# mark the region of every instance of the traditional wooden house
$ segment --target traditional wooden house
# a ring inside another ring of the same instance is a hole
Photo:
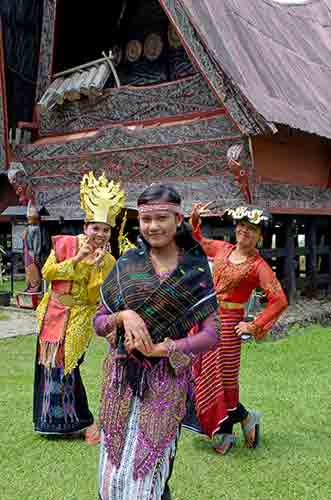
[[[330,228],[331,202],[331,129],[330,125],[331,79],[331,40],[328,33],[331,17],[330,0],[288,1],[286,5],[278,0],[121,0],[109,2],[98,0],[92,6],[76,1],[44,0],[35,99],[30,119],[13,119],[9,128],[6,110],[5,82],[11,69],[1,65],[0,160],[12,183],[25,199],[33,197],[53,215],[66,218],[81,217],[79,206],[79,181],[83,173],[91,169],[121,180],[128,193],[128,206],[134,208],[137,194],[150,182],[161,181],[174,185],[183,195],[187,214],[193,203],[215,200],[211,217],[206,220],[206,231],[215,236],[224,232],[215,216],[225,207],[250,203],[268,208],[276,216],[265,250],[284,282],[290,298],[294,298],[301,279],[309,289],[331,289],[331,251]],[[36,32],[41,18],[40,2],[34,0],[35,23],[26,36]],[[0,51],[8,42],[10,23],[3,21]],[[37,33],[30,45],[39,41]]]

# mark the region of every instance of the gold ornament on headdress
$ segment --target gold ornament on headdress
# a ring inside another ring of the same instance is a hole
[[[120,183],[116,183],[107,179],[104,173],[99,178],[95,178],[93,172],[84,175],[80,187],[80,205],[85,213],[85,223],[95,222],[108,224],[113,227],[115,226],[117,216],[125,205],[125,196],[124,191],[120,188]]]
[[[228,213],[232,217],[234,221],[238,221],[243,219],[247,219],[251,224],[257,225],[263,222],[268,220],[268,216],[266,216],[263,210],[255,208],[243,207],[238,207],[235,209],[226,209],[224,213]]]
[[[127,211],[126,211],[123,217],[119,234],[118,241],[119,252],[120,254],[121,255],[131,248],[136,248],[136,247],[133,243],[132,244],[128,238],[127,233],[124,233],[124,231],[127,219]]]

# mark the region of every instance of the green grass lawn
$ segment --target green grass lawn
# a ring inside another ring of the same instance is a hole
[[[14,293],[20,292],[25,290],[26,287],[26,283],[24,279],[22,280],[14,280]],[[0,291],[6,291],[10,292],[11,290],[11,283],[10,278],[8,279],[2,281],[4,282],[0,283]]]
[[[329,500],[331,496],[331,400],[330,396],[331,378],[330,362],[331,338],[330,329],[314,327],[306,331],[305,335],[296,335],[281,341],[246,345],[243,350],[241,379],[242,385],[241,400],[250,407],[256,407],[264,412],[261,447],[256,450],[243,450],[241,437],[236,448],[224,457],[215,454],[206,440],[186,431],[182,433],[171,483],[173,500]],[[88,446],[81,440],[51,440],[32,433],[31,414],[33,362],[34,358],[35,337],[20,338],[0,341],[1,356],[0,373],[1,458],[0,481],[2,500],[96,500],[98,448]],[[97,413],[102,362],[106,348],[103,340],[94,340],[82,370],[92,410]]]

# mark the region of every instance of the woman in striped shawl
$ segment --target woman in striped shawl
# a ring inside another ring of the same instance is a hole
[[[101,288],[103,304],[99,309],[94,323],[97,334],[106,338],[110,347],[104,366],[104,379],[101,410],[101,424],[102,432],[99,477],[99,499],[104,500],[170,500],[168,481],[171,474],[181,422],[185,414],[187,395],[190,387],[191,357],[213,348],[218,343],[219,327],[217,316],[217,303],[207,259],[201,248],[184,224],[180,197],[173,188],[161,185],[152,185],[139,196],[138,206],[141,243],[137,249],[131,249],[121,257]],[[194,326],[197,331],[196,335],[188,338],[187,334]]]

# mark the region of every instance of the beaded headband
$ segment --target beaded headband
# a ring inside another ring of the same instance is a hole
[[[139,214],[148,213],[155,211],[164,211],[184,216],[182,209],[179,204],[165,202],[163,203],[150,203],[138,206],[138,210]]]

